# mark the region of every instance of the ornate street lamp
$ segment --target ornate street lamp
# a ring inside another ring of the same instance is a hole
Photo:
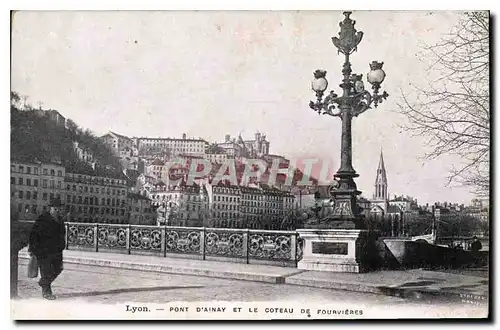
[[[359,176],[352,167],[352,118],[370,109],[372,104],[376,107],[389,96],[386,92],[379,94],[380,87],[386,76],[382,68],[383,62],[373,61],[370,65],[370,71],[367,75],[367,81],[372,85],[373,93],[365,90],[362,75],[352,74],[349,56],[355,51],[363,36],[363,32],[355,31],[355,21],[350,19],[351,12],[344,12],[345,18],[340,24],[339,38],[332,36],[332,41],[338,52],[344,54],[345,58],[342,70],[343,77],[342,82],[339,86],[342,88],[342,96],[337,95],[333,90],[323,99],[324,93],[328,86],[325,70],[315,70],[311,87],[316,94],[316,101],[309,104],[310,108],[320,114],[340,117],[342,121],[341,150],[341,165],[334,177],[334,182],[329,188],[329,194],[334,201],[334,211],[327,220],[332,227],[332,221],[343,221],[342,228],[361,228],[365,225],[360,221],[360,211],[356,204],[357,197],[361,192],[357,190],[354,178]]]

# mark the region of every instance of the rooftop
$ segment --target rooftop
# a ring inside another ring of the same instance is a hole
[[[149,137],[138,137],[137,139],[138,141],[143,140],[156,140],[175,141],[184,141],[203,142],[208,143],[207,141],[201,138],[184,138],[186,139],[180,138],[171,138],[169,137],[165,138],[157,137],[159,138]]]
[[[123,139],[132,140],[132,139],[126,136],[110,131],[109,132],[109,133],[103,136],[105,136],[111,134]]]

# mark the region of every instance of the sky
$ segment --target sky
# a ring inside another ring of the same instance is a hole
[[[168,137],[202,137],[210,142],[223,141],[225,133],[251,140],[257,130],[270,140],[270,152],[293,158],[314,155],[330,162],[336,170],[340,164],[341,120],[335,117],[319,116],[307,106],[315,97],[310,86],[314,70],[323,69],[328,72],[329,88],[339,92],[343,56],[338,54],[330,39],[340,31],[338,23],[344,18],[340,11],[100,11],[26,12],[15,13],[12,29],[11,89],[25,95],[34,106],[55,109],[81,126],[101,135],[110,130],[129,136]],[[411,135],[400,127],[407,121],[398,111],[402,91],[410,91],[410,84],[425,87],[429,61],[420,55],[422,45],[436,43],[442,35],[449,32],[458,19],[458,13],[450,11],[354,11],[350,18],[355,19],[357,31],[364,31],[364,37],[351,59],[353,73],[362,73],[365,79],[371,61],[383,61],[387,76],[382,86],[391,96],[376,108],[370,109],[353,120],[353,165],[359,175],[356,181],[364,196],[371,197],[380,153],[382,148],[387,172],[389,195],[408,195],[418,199],[419,204],[447,201],[468,204],[474,196],[464,187],[446,186],[448,171],[459,160],[449,156],[430,161],[422,159],[428,148],[421,137]]]

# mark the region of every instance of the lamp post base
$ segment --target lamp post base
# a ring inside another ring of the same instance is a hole
[[[297,232],[304,241],[303,252],[303,257],[298,263],[298,268],[308,270],[337,272],[360,273],[366,272],[373,268],[376,261],[375,237],[375,233],[367,230],[351,229],[298,229]]]

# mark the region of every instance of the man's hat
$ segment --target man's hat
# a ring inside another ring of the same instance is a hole
[[[62,204],[59,198],[54,198],[56,199],[52,199],[48,206],[51,207],[61,207],[62,205]]]

